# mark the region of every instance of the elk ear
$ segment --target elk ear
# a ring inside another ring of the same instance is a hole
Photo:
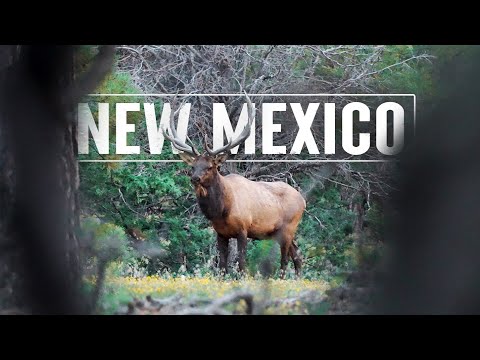
[[[228,153],[224,153],[217,155],[214,160],[214,162],[216,166],[220,166],[222,163],[226,161],[228,157]]]
[[[182,152],[180,152],[179,155],[182,160],[187,164],[191,166],[194,164],[195,160],[195,158],[189,154]]]

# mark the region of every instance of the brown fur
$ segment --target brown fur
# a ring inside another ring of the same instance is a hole
[[[299,192],[286,183],[280,182],[254,182],[234,173],[223,177],[218,171],[218,166],[224,159],[212,158],[208,156],[201,156],[194,158],[190,158],[187,162],[193,165],[192,180],[194,184],[198,202],[203,213],[211,222],[218,235],[217,241],[220,254],[220,267],[226,271],[226,262],[228,247],[228,240],[236,237],[239,249],[239,267],[242,272],[245,266],[245,255],[247,238],[264,240],[273,239],[279,242],[281,249],[281,268],[283,277],[289,256],[293,261],[297,275],[299,275],[302,261],[297,251],[298,247],[294,243],[294,236],[306,206],[305,200]]]

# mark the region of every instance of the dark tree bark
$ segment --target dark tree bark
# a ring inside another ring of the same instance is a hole
[[[353,223],[353,233],[354,235],[357,239],[361,237],[364,227],[365,213],[364,200],[362,199],[354,199],[350,205],[350,210],[354,212],[355,216]]]
[[[1,173],[10,175],[1,182],[4,189],[3,206],[4,212],[1,217],[3,242],[9,248],[3,254],[9,260],[6,277],[16,299],[11,299],[10,303],[37,313],[76,313],[80,311],[77,303],[79,280],[78,242],[74,231],[78,223],[76,190],[78,186],[78,171],[75,160],[74,123],[71,117],[72,112],[68,105],[60,101],[62,91],[73,81],[73,48],[56,46],[39,47],[35,46],[5,47],[10,63],[3,65],[1,89],[2,129],[4,144],[2,154],[7,160]]]
[[[85,313],[89,311],[90,302],[85,299],[81,291],[80,245],[76,235],[79,221],[78,212],[78,188],[79,184],[74,106],[80,99],[80,95],[91,89],[102,78],[113,57],[113,47],[102,48],[94,61],[105,59],[94,65],[78,81],[74,82],[74,46],[4,46],[0,52],[0,109],[1,113],[0,134],[1,146],[0,209],[0,242],[2,246],[1,269],[5,273],[1,285],[6,298],[0,305],[21,307],[34,313],[63,314]]]
[[[15,267],[21,257],[20,250],[13,240],[11,230],[12,213],[14,201],[14,170],[12,154],[7,144],[7,138],[5,123],[5,119],[7,115],[3,106],[0,110],[0,308],[6,308],[17,307],[22,301],[16,296],[19,294],[17,269]],[[11,65],[18,59],[19,47],[11,45],[0,47],[0,83],[5,83],[8,71],[11,69]]]

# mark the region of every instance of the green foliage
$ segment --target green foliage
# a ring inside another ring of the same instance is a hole
[[[350,260],[353,243],[353,239],[350,235],[352,231],[352,224],[354,219],[354,215],[341,200],[339,185],[333,184],[323,188],[318,185],[309,193],[307,201],[307,209],[310,214],[314,215],[320,220],[324,227],[323,229],[316,219],[308,214],[304,214],[297,233],[298,244],[302,252],[304,259],[304,274],[308,277],[314,277],[320,275],[328,279],[351,266]],[[305,188],[309,187],[310,179],[305,179]]]
[[[262,274],[262,270],[261,267],[264,262],[268,261],[272,266],[272,273],[275,274],[279,270],[280,248],[278,244],[272,241],[252,241],[248,243],[247,252],[247,259],[248,269],[250,273],[254,275],[258,273]]]
[[[120,307],[120,306],[125,304],[132,300],[132,296],[126,288],[118,286],[112,286],[112,284],[107,283],[105,289],[102,294],[102,297],[100,303],[100,310],[102,314],[110,315],[115,313]]]
[[[189,270],[193,270],[195,265],[206,263],[211,257],[209,245],[213,243],[214,237],[205,219],[198,215],[189,217],[184,213],[196,203],[189,180],[185,173],[183,164],[159,164],[149,163],[141,164],[131,163],[121,164],[114,168],[107,168],[103,165],[97,164],[83,163],[82,168],[82,191],[85,207],[94,212],[99,212],[110,221],[121,225],[125,228],[138,228],[147,236],[146,242],[153,246],[166,250],[168,255],[149,264],[147,272],[152,273],[157,271],[156,266],[165,267],[170,271],[177,271],[183,264]]]
[[[383,240],[385,223],[384,215],[382,210],[379,204],[374,202],[371,206],[366,213],[365,220],[369,230],[369,234],[371,239],[379,240]]]
[[[431,63],[421,60],[414,60],[404,63],[407,59],[427,53],[422,49],[411,45],[390,45],[386,47],[381,59],[376,65],[376,70],[381,72],[373,77],[378,83],[378,88],[380,92],[399,93],[413,93],[422,96],[431,93],[432,89],[431,67]]]
[[[94,255],[99,259],[110,261],[124,258],[128,253],[128,244],[125,232],[121,227],[111,223],[102,223],[100,219],[94,216],[82,219],[81,226],[82,236],[92,240],[93,242],[91,247]]]

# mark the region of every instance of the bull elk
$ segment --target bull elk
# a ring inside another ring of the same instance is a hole
[[[236,174],[230,174],[223,177],[219,172],[219,167],[228,157],[228,151],[245,141],[250,133],[255,110],[247,94],[248,120],[247,124],[239,136],[234,140],[230,139],[226,145],[214,151],[210,149],[205,138],[205,152],[201,155],[187,135],[187,140],[190,145],[179,139],[174,126],[174,111],[170,115],[170,136],[163,127],[164,137],[171,141],[175,148],[181,151],[179,155],[183,161],[192,167],[191,179],[201,211],[211,223],[217,234],[217,246],[219,253],[219,266],[222,271],[227,272],[228,243],[231,238],[237,238],[239,270],[243,272],[245,268],[245,262],[247,239],[260,240],[273,239],[279,243],[281,250],[281,277],[285,277],[285,271],[290,256],[294,264],[296,275],[300,275],[302,260],[297,246],[294,242],[294,236],[306,206],[306,202],[300,193],[289,185],[283,182],[267,182],[259,181],[255,182]]]

